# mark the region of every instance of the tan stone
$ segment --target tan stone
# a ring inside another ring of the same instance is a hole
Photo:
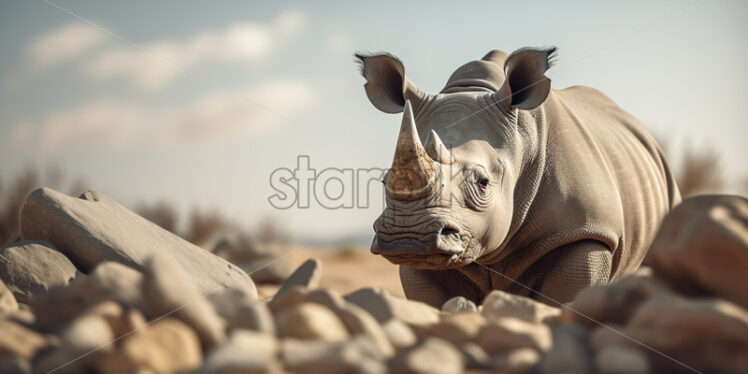
[[[19,357],[27,360],[32,358],[37,351],[47,345],[46,339],[41,335],[29,329],[11,321],[0,319],[0,359],[15,357]]]
[[[696,299],[692,300],[676,297],[657,297],[642,305],[628,323],[625,333],[634,339],[670,357],[669,358],[650,350],[646,352],[655,371],[684,370],[684,364],[702,372],[748,372],[748,311],[728,301],[711,299]]]
[[[426,334],[446,340],[456,344],[469,342],[475,340],[486,323],[485,319],[479,312],[461,312],[444,317],[440,322],[431,326],[426,330]]]
[[[520,319],[529,322],[541,322],[547,319],[560,315],[560,309],[549,306],[526,297],[512,294],[498,290],[494,290],[489,293],[484,300],[482,306],[483,306],[482,313],[486,319],[491,320],[503,318],[507,317]]]
[[[398,353],[391,363],[391,369],[393,373],[413,374],[417,373],[428,374],[451,374],[462,373],[464,365],[460,352],[450,343],[441,339],[435,338],[427,338],[413,347]]]
[[[346,300],[355,304],[361,307],[374,316],[380,324],[385,322],[393,318],[398,319],[408,324],[423,326],[432,324],[439,321],[439,310],[421,302],[401,298],[390,295],[386,290],[379,288],[363,288],[345,296]]]
[[[212,305],[199,291],[188,276],[176,263],[161,255],[155,255],[147,261],[144,269],[143,292],[150,308],[157,317],[168,315],[178,319],[186,323],[197,332],[203,346],[207,348],[211,347],[225,338],[225,322],[216,312]]]
[[[748,278],[745,273],[748,268],[748,199],[739,196],[719,195],[703,195],[686,199],[665,218],[647,255],[646,262],[652,266],[658,276],[666,278],[673,287],[685,293],[699,295],[715,295],[732,301],[748,309]]]
[[[598,373],[605,374],[646,374],[650,372],[649,362],[646,356],[641,351],[626,345],[612,344],[606,346],[596,355],[596,365]]]
[[[120,347],[117,351],[99,360],[97,364],[100,371],[114,374],[135,372],[141,369],[145,369],[155,374],[188,372],[199,367],[202,357],[198,336],[189,326],[174,318],[165,317],[125,338]]]
[[[551,346],[552,337],[550,329],[546,325],[530,323],[516,318],[497,318],[485,325],[481,330],[476,342],[490,354],[496,354],[519,348],[531,348],[541,351],[547,351]]]
[[[341,341],[347,339],[349,335],[341,320],[332,311],[325,307],[315,303],[304,302],[279,312],[276,319],[276,327],[279,334],[282,337],[294,338],[312,340],[333,341]]]

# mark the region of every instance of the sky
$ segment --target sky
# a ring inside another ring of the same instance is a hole
[[[29,168],[59,168],[64,175],[83,180],[87,188],[103,192],[128,207],[163,200],[185,212],[192,208],[221,211],[250,230],[266,217],[276,218],[294,237],[322,241],[371,236],[371,224],[383,208],[381,183],[370,183],[368,204],[345,204],[349,199],[362,200],[367,178],[355,178],[359,170],[387,168],[391,162],[401,117],[379,112],[367,101],[352,53],[387,50],[403,59],[407,76],[423,91],[437,93],[456,68],[497,48],[508,52],[526,46],[558,46],[557,64],[548,72],[554,89],[583,84],[601,90],[662,138],[676,155],[686,147],[716,147],[723,159],[725,173],[736,180],[746,175],[748,128],[748,2],[732,1],[524,2],[209,2],[187,1],[176,3],[144,1],[106,2],[61,0],[0,2],[0,175],[6,181]],[[300,162],[309,164],[317,178],[309,188],[328,195],[295,200],[295,204],[273,204],[272,196],[284,197],[273,187]]]

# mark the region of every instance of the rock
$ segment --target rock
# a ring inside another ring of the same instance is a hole
[[[687,199],[673,209],[665,218],[655,238],[646,258],[646,263],[651,265],[657,275],[666,278],[677,290],[693,295],[715,295],[735,302],[748,309],[748,279],[745,275],[745,269],[748,269],[748,199],[739,196],[717,195],[703,195]]]
[[[453,345],[446,341],[436,338],[427,338],[413,347],[398,353],[391,363],[391,369],[393,373],[405,373],[442,374],[462,373],[464,368],[461,354]]]
[[[305,340],[287,339],[283,340],[281,346],[281,356],[287,370],[295,373],[316,374],[358,373],[367,374],[387,373],[387,367],[381,362],[383,358],[372,342],[365,336],[359,336],[345,342],[303,341]]]
[[[12,234],[11,235],[3,245],[1,248],[5,248],[21,240],[20,233],[16,231]]]
[[[388,292],[380,288],[363,288],[345,296],[346,300],[359,306],[367,311],[381,324],[393,318],[400,320],[408,324],[416,326],[423,326],[432,324],[439,321],[439,311],[436,309],[424,303],[391,296]]]
[[[283,373],[278,361],[279,343],[273,335],[245,330],[235,330],[227,339],[209,353],[198,373],[214,374],[225,373]]]
[[[569,308],[564,308],[560,320],[564,323],[575,323],[589,327],[597,326],[597,322],[603,323],[624,324],[641,304],[656,294],[673,294],[663,283],[652,276],[651,269],[642,268],[633,273],[629,274],[610,284],[591,286],[580,291],[577,295]]]
[[[308,340],[339,341],[348,339],[348,333],[342,322],[332,311],[325,307],[315,303],[304,302],[281,311],[277,316],[276,321],[276,327],[278,332],[281,337],[304,339]]]
[[[561,325],[554,327],[552,331],[553,337],[552,348],[542,356],[538,370],[539,373],[574,373],[581,374],[592,373],[594,369],[592,359],[593,355],[589,348],[585,329],[579,326],[571,324],[572,325]]]
[[[308,289],[312,289],[318,287],[322,269],[321,270],[322,263],[315,259],[310,258],[297,268],[288,278],[277,292],[273,298],[275,300],[282,297],[292,289],[299,287],[303,287]]]
[[[394,349],[379,323],[367,312],[358,306],[346,301],[337,293],[333,290],[325,289],[318,289],[309,292],[305,297],[304,301],[308,302],[317,303],[326,307],[335,313],[344,324],[350,334],[354,335],[359,334],[363,334],[369,337],[374,344],[379,348],[381,354],[385,357],[391,357],[394,353]]]
[[[114,335],[106,319],[102,316],[94,314],[87,314],[80,317],[75,320],[60,333],[63,346],[75,354],[82,354],[94,350],[104,351],[112,349],[113,343]]]
[[[38,329],[36,322],[36,318],[34,314],[29,310],[27,304],[19,304],[19,309],[14,311],[10,311],[0,318],[4,318],[10,321],[15,322],[22,325],[26,327],[34,328]]]
[[[121,264],[113,262],[105,262],[96,267],[88,276],[78,276],[70,286],[63,288],[59,288],[35,298],[31,305],[36,315],[39,326],[46,329],[56,329],[66,324],[86,308],[106,300],[112,300],[124,305],[144,311],[149,311],[141,292],[143,276],[140,272]]]
[[[85,293],[89,303],[110,299],[132,307],[138,308],[142,310],[147,310],[142,291],[143,275],[141,272],[129,267],[116,262],[105,262],[98,265],[88,276],[84,281],[80,282],[82,287],[75,290],[76,292]],[[79,282],[75,282],[77,287]]]
[[[39,350],[47,345],[46,339],[41,335],[29,329],[11,321],[0,319],[0,347],[0,359],[7,359],[13,357],[18,357],[29,361],[35,354]]]
[[[56,287],[65,287],[80,274],[72,263],[62,254],[46,243],[38,241],[19,241],[0,251],[0,276],[19,302],[28,303],[30,299],[36,295],[43,294]]]
[[[34,358],[33,372],[77,373],[88,371],[93,364],[101,357],[112,351],[114,347],[114,336],[107,322],[103,317],[93,314],[86,314],[77,318],[60,332],[61,344],[56,348],[43,352]]]
[[[276,297],[270,300],[267,304],[273,313],[276,314],[282,310],[287,309],[294,305],[301,303],[304,299],[309,291],[306,287],[300,286],[295,286],[290,289],[286,291],[283,295]]]
[[[216,312],[212,305],[199,291],[185,272],[175,263],[162,255],[155,255],[146,261],[143,285],[143,292],[150,308],[156,317],[170,315],[186,323],[196,331],[203,346],[208,348],[213,346],[225,338],[225,323]]]
[[[649,363],[646,356],[638,350],[625,345],[608,345],[597,354],[596,359],[597,372],[603,374],[646,374],[650,372]]]
[[[426,334],[449,341],[455,344],[465,343],[475,340],[486,323],[485,319],[480,313],[476,312],[469,313],[465,312],[447,316],[438,323],[431,326],[426,330]]]
[[[493,358],[491,362],[491,367],[498,372],[510,374],[515,373],[525,373],[529,372],[537,366],[540,360],[540,355],[536,350],[528,348],[519,348],[499,355]]]
[[[198,368],[202,360],[199,340],[195,332],[182,322],[170,317],[165,317],[141,329],[124,339],[119,349],[97,361],[96,366],[99,372],[116,374],[148,371],[155,374],[188,372]]]
[[[31,374],[31,366],[28,360],[18,357],[14,357],[10,358],[0,358],[0,373],[26,374]]]
[[[633,339],[653,349],[646,352],[654,371],[687,371],[683,364],[687,365],[696,370],[706,372],[748,372],[748,311],[728,301],[709,299],[695,299],[691,300],[672,296],[663,296],[654,298],[639,307],[628,323],[625,333]],[[659,354],[654,351],[663,352]]]
[[[382,329],[390,342],[396,350],[407,348],[413,345],[417,342],[417,336],[410,327],[400,320],[391,319],[382,325]]]
[[[240,233],[234,232],[222,233],[214,242],[210,247],[211,252],[233,263],[241,263],[254,260],[263,257],[267,257],[278,258],[278,253],[269,246],[263,245]]]
[[[490,358],[483,348],[478,345],[474,343],[464,343],[457,346],[463,357],[463,361],[465,364],[466,369],[479,369],[481,370],[489,368],[489,362]]]
[[[129,334],[146,325],[146,321],[143,315],[136,309],[129,308],[125,309],[119,304],[111,300],[107,300],[93,306],[85,311],[84,314],[91,314],[100,316],[105,319],[113,333],[115,339]]]
[[[626,345],[632,342],[630,340],[625,334],[625,327],[614,324],[607,324],[594,329],[589,336],[589,342],[592,349],[599,353],[609,345]]]
[[[520,319],[529,322],[542,322],[547,319],[553,318],[560,315],[560,309],[541,303],[526,297],[512,294],[498,290],[494,290],[489,293],[484,300],[482,312],[486,319],[491,320],[508,317]]]
[[[547,351],[551,346],[552,339],[550,330],[546,325],[538,324],[533,324],[519,319],[506,317],[489,321],[481,330],[477,338],[476,342],[491,355],[502,353],[513,349],[524,348],[532,348],[539,351]]]
[[[18,310],[18,304],[12,292],[11,292],[0,278],[0,315],[12,312]]]
[[[441,311],[445,313],[470,312],[478,311],[477,310],[476,304],[464,297],[460,296],[456,296],[446,301],[443,305]]]
[[[208,295],[208,298],[218,313],[226,322],[229,329],[242,329],[251,330],[272,335],[276,334],[274,318],[267,304],[267,303],[254,300],[239,290],[227,290],[227,292]]]
[[[256,289],[250,278],[240,269],[226,261],[178,237],[128,210],[102,194],[89,191],[77,199],[47,188],[41,188],[34,191],[28,196],[21,209],[19,222],[21,237],[25,240],[43,240],[50,243],[69,258],[76,267],[87,274],[100,262],[115,261],[139,269],[147,258],[156,253],[172,258],[189,276],[201,292],[210,292],[231,286],[243,288],[256,295]]]
[[[273,257],[264,256],[248,261],[235,263],[250,276],[255,283],[260,284],[281,284],[288,278],[292,271],[291,266],[285,259]]]

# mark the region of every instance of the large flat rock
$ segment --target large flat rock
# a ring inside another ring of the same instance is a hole
[[[90,191],[76,198],[48,188],[40,188],[31,193],[22,206],[19,220],[21,237],[25,240],[43,240],[50,243],[69,258],[77,268],[86,273],[90,272],[97,264],[107,261],[119,262],[140,270],[147,259],[156,253],[170,258],[181,266],[202,293],[219,292],[228,287],[240,288],[256,296],[255,285],[247,274],[232,264],[192,244],[128,210],[103,194]]]

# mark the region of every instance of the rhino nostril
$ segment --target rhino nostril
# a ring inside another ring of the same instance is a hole
[[[453,234],[457,234],[458,232],[458,230],[451,227],[445,227],[440,230],[440,235],[448,236]]]

